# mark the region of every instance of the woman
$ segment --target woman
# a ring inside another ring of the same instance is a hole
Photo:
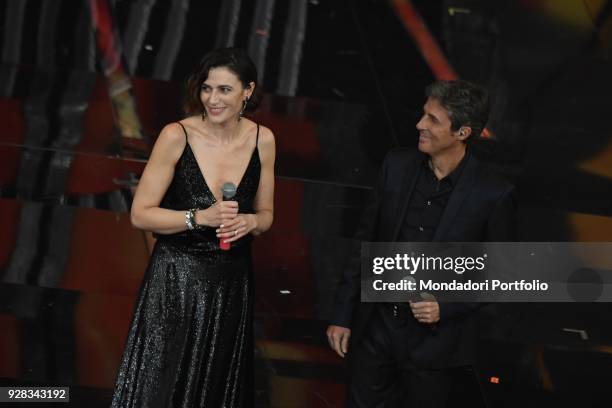
[[[253,303],[250,243],[253,235],[258,235],[270,228],[273,218],[273,208],[275,144],[272,132],[242,116],[256,105],[253,97],[257,76],[255,65],[244,51],[229,47],[208,53],[188,80],[186,110],[190,116],[180,122],[167,125],[159,135],[141,179],[133,201],[131,219],[134,227],[155,232],[157,239],[136,305],[115,389],[112,407],[244,407],[253,405],[252,356],[252,323]],[[220,188],[228,181],[237,185],[235,197],[224,202]],[[220,249],[220,241],[228,242],[231,247],[228,251]]]

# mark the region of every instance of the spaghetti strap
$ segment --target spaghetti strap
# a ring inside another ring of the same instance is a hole
[[[257,124],[257,128],[256,141],[256,149],[258,146],[259,130],[259,124]]]
[[[182,128],[184,132],[186,141],[187,145],[188,143],[188,135],[186,130],[184,126],[181,122],[177,122]]]

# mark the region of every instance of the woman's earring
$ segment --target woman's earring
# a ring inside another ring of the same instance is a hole
[[[238,119],[239,121],[244,115],[244,113],[248,103],[248,96],[243,102],[243,106],[239,114]]]

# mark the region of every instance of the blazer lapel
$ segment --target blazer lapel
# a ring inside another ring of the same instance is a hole
[[[432,241],[443,241],[443,238],[451,227],[454,220],[465,199],[466,199],[474,185],[478,174],[478,161],[473,154],[470,154],[467,162],[450,197],[446,207],[441,217],[433,238]]]
[[[398,210],[393,232],[391,237],[391,241],[396,241],[399,235],[405,216],[410,199],[419,176],[422,170],[422,162],[424,159],[424,155],[418,151],[415,161],[414,159],[411,164],[407,166],[404,177],[403,177],[401,190],[399,195]]]

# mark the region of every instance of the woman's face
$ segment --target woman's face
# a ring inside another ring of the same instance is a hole
[[[209,70],[208,77],[204,82],[201,88],[200,97],[206,112],[207,119],[214,123],[223,123],[229,120],[237,120],[239,113],[243,108],[245,99],[250,97],[254,87],[254,83],[252,81],[247,88],[244,88],[237,75],[225,67],[217,67]]]

